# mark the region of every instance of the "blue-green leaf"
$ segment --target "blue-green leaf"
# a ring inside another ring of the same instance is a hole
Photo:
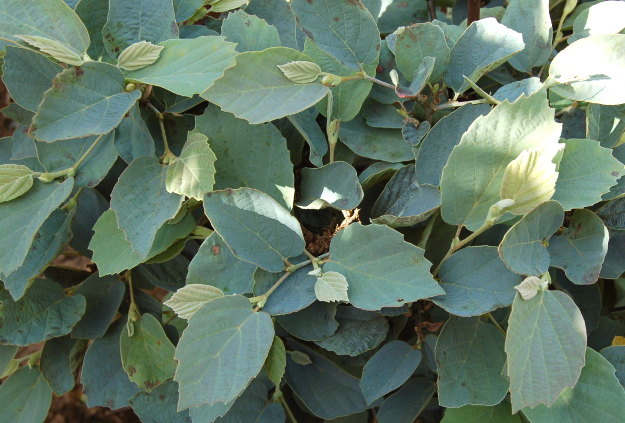
[[[398,28],[397,33],[395,53],[397,65],[402,73],[408,81],[413,81],[413,76],[426,57],[431,57],[435,59],[434,68],[430,76],[430,80],[434,83],[439,81],[447,69],[449,63],[451,51],[446,42],[445,35],[442,29],[438,26],[428,22],[429,23],[418,23],[407,28]]]
[[[123,298],[125,290],[125,285],[121,282],[117,276],[101,276],[96,273],[89,277],[76,288],[75,293],[85,296],[86,302],[86,310],[84,315],[72,331],[72,337],[76,338],[93,339],[99,338],[103,336],[114,317]]]
[[[52,391],[38,367],[34,367],[24,366],[16,372],[9,378],[0,385],[0,403],[4,405],[0,409],[0,418],[2,421],[19,423],[43,422],[48,414],[48,410],[52,401]]]
[[[155,155],[155,146],[154,141],[147,127],[145,122],[142,118],[137,103],[129,111],[128,116],[124,117],[120,123],[115,129],[115,146],[121,158],[128,163],[139,157],[146,156],[151,156]]]
[[[46,342],[43,348],[40,363],[42,374],[56,395],[61,396],[73,389],[76,383],[76,379],[83,356],[89,342],[85,340],[72,339],[69,335],[65,336],[51,339]]]
[[[98,60],[105,55],[106,52],[102,30],[106,23],[109,7],[109,0],[80,0],[74,10],[84,24],[91,39],[87,52],[92,59]]]
[[[236,50],[241,53],[247,51],[261,51],[267,48],[282,46],[278,31],[275,27],[269,24],[264,20],[256,16],[247,14],[244,10],[238,10],[229,14],[222,24],[221,34],[230,42],[237,43]]]
[[[458,408],[449,408],[445,410],[445,414],[441,423],[522,423],[521,419],[518,414],[512,415],[510,404],[503,402],[495,406],[475,406],[471,405]]]
[[[172,380],[168,380],[149,392],[141,391],[129,399],[129,402],[135,412],[140,418],[143,423],[191,423],[191,419],[189,415],[189,410],[177,411],[178,391],[178,383]]]
[[[267,299],[262,310],[272,315],[280,315],[294,313],[307,307],[313,303],[316,299],[314,287],[318,277],[307,274],[314,269],[311,264],[295,271],[275,289]],[[254,295],[259,296],[265,294],[277,281],[283,275],[280,273],[271,273],[261,269],[257,269],[254,275],[255,284],[254,289]]]
[[[616,376],[623,387],[625,384],[625,346],[619,345],[615,346],[608,347],[600,351],[600,354],[609,361],[616,370]]]
[[[309,306],[292,314],[277,316],[276,319],[290,334],[300,339],[308,341],[320,341],[335,333],[338,327],[338,323],[335,319],[337,308],[337,303],[330,303],[315,301]]]
[[[351,210],[357,207],[363,199],[363,192],[359,182],[356,171],[352,166],[345,162],[337,161],[316,169],[314,168],[302,168],[301,197],[298,206],[305,209],[319,209],[330,207],[341,210]]]
[[[427,379],[422,377],[418,377],[411,380],[404,385],[400,390],[389,397],[382,403],[378,412],[378,421],[381,423],[409,423],[414,421],[427,405],[436,391],[436,384]]]

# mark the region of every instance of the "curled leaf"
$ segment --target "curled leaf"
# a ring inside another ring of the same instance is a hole
[[[321,68],[315,63],[307,61],[292,61],[282,65],[277,65],[286,77],[290,80],[296,83],[303,84],[314,82],[318,78],[321,73]]]
[[[189,284],[176,291],[164,304],[170,307],[180,317],[188,320],[198,309],[208,302],[220,297],[224,296],[223,292],[219,289],[210,285],[198,284]]]
[[[344,275],[333,271],[324,272],[322,276],[318,277],[315,286],[315,294],[318,300],[326,302],[341,301],[349,302],[349,300],[347,295],[348,283]]]
[[[144,41],[133,44],[124,49],[118,58],[118,67],[131,71],[140,69],[154,63],[159,57],[161,50],[165,47],[152,44],[152,42]]]
[[[12,200],[26,193],[33,185],[32,171],[26,166],[14,164],[4,164],[0,166],[0,203]]]
[[[211,0],[206,3],[212,5],[212,6],[209,12],[214,12],[216,13],[221,12],[225,12],[239,7],[246,3],[249,0]]]
[[[539,291],[544,291],[547,287],[549,282],[545,279],[534,276],[530,276],[523,280],[521,284],[517,285],[514,289],[516,289],[524,300],[529,300],[533,298]]]
[[[53,40],[42,36],[26,35],[16,35],[16,37],[21,39],[30,45],[51,56],[58,61],[75,66],[80,66],[85,62],[80,55],[68,46],[56,40]]]

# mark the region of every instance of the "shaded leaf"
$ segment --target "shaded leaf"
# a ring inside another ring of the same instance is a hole
[[[408,382],[398,391],[386,399],[382,404],[378,412],[378,419],[380,423],[409,423],[415,420],[428,403],[436,391],[436,384],[422,377],[412,379]]]
[[[503,402],[495,406],[477,406],[471,405],[458,408],[449,408],[445,410],[445,415],[441,423],[521,423],[521,419],[518,414],[512,415],[511,408],[508,403]]]
[[[178,383],[172,380],[168,380],[149,392],[141,391],[129,399],[129,402],[135,412],[144,423],[191,423],[191,419],[188,410],[178,412],[176,407],[178,399]]]
[[[276,387],[280,388],[280,383],[285,372],[286,364],[286,352],[284,344],[280,338],[275,336],[272,345],[267,357],[264,367],[266,374]]]
[[[45,420],[52,401],[52,391],[43,376],[38,367],[34,367],[24,366],[7,379],[0,387],[0,403],[5,404],[0,410],[0,417],[3,421],[20,423],[23,422],[41,422]]]
[[[335,319],[337,308],[337,303],[325,303],[316,301],[307,307],[294,313],[276,317],[276,320],[291,334],[302,340],[313,341],[320,341],[335,333],[338,327],[338,323]]]
[[[312,269],[312,265],[307,265],[295,271],[275,289],[267,299],[262,310],[271,315],[277,315],[288,314],[296,312],[307,307],[315,301],[315,285],[317,278],[309,273]],[[253,293],[257,296],[263,295],[271,289],[282,275],[281,273],[272,273],[258,268],[254,274],[255,285]]]
[[[75,386],[79,368],[82,363],[83,355],[89,343],[85,340],[72,339],[69,335],[51,339],[46,342],[43,348],[40,363],[42,374],[56,395],[61,396],[73,389]]]
[[[356,171],[352,166],[339,160],[316,169],[314,168],[306,168],[302,169],[301,192],[300,200],[297,204],[298,207],[306,209],[319,209],[330,207],[341,210],[351,210],[357,207],[363,199],[363,191],[360,185]]]

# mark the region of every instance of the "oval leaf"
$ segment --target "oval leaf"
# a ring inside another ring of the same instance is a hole
[[[26,166],[14,164],[4,164],[0,166],[0,203],[9,201],[18,197],[27,192],[33,185],[32,171]]]
[[[344,275],[337,272],[333,272],[325,272],[322,276],[317,278],[314,289],[317,300],[327,302],[342,301],[347,302],[349,301],[347,293],[348,289],[348,283]]]
[[[179,158],[174,160],[167,168],[166,185],[168,191],[177,193],[201,201],[205,193],[211,191],[215,182],[215,165],[216,158],[208,143],[208,137],[198,133],[189,135]]]
[[[349,164],[341,161],[337,161],[316,169],[314,168],[302,168],[301,195],[300,200],[297,204],[298,207],[306,209],[319,209],[330,207],[341,210],[351,210],[357,207],[363,199],[364,194],[359,182],[356,170]]]
[[[209,285],[199,284],[188,284],[175,292],[170,299],[163,303],[168,306],[180,317],[188,320],[201,307],[208,302],[220,297],[223,297],[223,292],[219,289]]]
[[[118,58],[118,67],[131,71],[140,69],[146,66],[153,64],[159,57],[161,50],[165,47],[155,45],[147,41],[140,41],[140,42],[132,44],[122,51]]]

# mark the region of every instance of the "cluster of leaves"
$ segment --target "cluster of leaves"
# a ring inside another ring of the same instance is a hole
[[[625,302],[625,39],[625,3],[527,0],[494,1],[467,27],[465,0],[448,9],[428,10],[425,0],[391,2],[382,12],[380,0],[152,0],[137,2],[121,0],[3,0],[0,4],[0,40],[3,80],[15,101],[1,112],[20,124],[12,138],[0,139],[0,281],[0,421],[43,422],[53,396],[69,392],[80,376],[88,406],[132,407],[143,422],[262,422],[309,421],[410,423],[419,416],[422,422],[621,422],[625,411],[625,328],[619,318]],[[58,257],[80,256],[90,271],[63,266]],[[20,347],[41,344],[26,356]]]

